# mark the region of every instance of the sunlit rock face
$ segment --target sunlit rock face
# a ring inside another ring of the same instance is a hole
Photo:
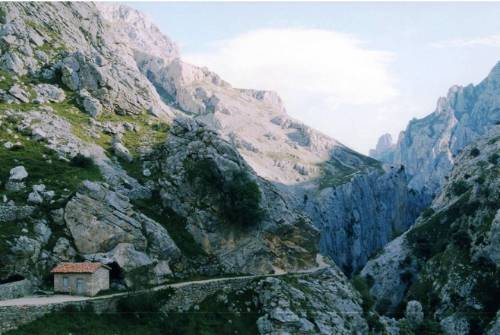
[[[182,61],[174,44],[166,37],[156,38],[156,31],[142,15],[122,6],[99,6],[111,27],[122,40],[133,48],[133,56],[138,68],[147,77],[163,100],[173,110],[198,120],[236,147],[239,153],[258,176],[274,183],[295,209],[304,210],[322,232],[321,237],[322,252],[331,256],[345,269],[356,269],[363,265],[368,256],[380,248],[393,237],[411,225],[422,205],[419,196],[405,188],[406,180],[405,173],[383,172],[379,163],[346,147],[337,141],[289,117],[281,99],[275,92],[235,88],[207,68],[198,67]],[[389,150],[392,141],[388,137],[381,146],[380,151]],[[341,231],[357,231],[348,237],[339,233],[339,226]],[[358,192],[372,195],[369,199],[362,198]],[[306,205],[301,201],[306,193],[309,201]],[[158,52],[158,46],[162,46],[166,53]],[[334,196],[336,187],[341,197]],[[353,209],[356,213],[356,219],[352,219]],[[386,193],[391,194],[386,203]]]

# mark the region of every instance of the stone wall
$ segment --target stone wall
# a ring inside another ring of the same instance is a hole
[[[164,306],[162,310],[167,311],[175,310],[179,311],[185,311],[191,308],[193,305],[201,303],[205,298],[221,290],[229,288],[232,290],[237,290],[246,286],[253,278],[244,277],[244,278],[223,279],[211,282],[195,283],[175,288],[174,294]]]
[[[0,335],[10,330],[16,329],[20,326],[31,322],[49,313],[58,311],[67,306],[72,305],[78,307],[92,306],[95,312],[99,314],[105,311],[113,311],[115,308],[115,303],[118,298],[111,298],[107,299],[101,299],[56,303],[44,305],[11,306],[0,307]]]
[[[72,305],[78,307],[92,306],[94,310],[97,314],[104,312],[112,312],[116,311],[116,302],[127,295],[115,295],[110,297],[98,297],[87,300],[42,305],[12,306],[0,307],[0,334],[1,334],[33,321],[49,313],[58,311],[67,306]],[[188,310],[193,306],[202,302],[206,297],[224,289],[228,289],[235,290],[243,288],[252,280],[259,277],[244,277],[240,278],[217,279],[209,282],[198,282],[182,284],[174,284],[174,292],[172,296],[162,310],[166,312],[173,310]],[[146,294],[147,290],[130,294]]]
[[[0,300],[4,300],[17,298],[22,297],[28,295],[32,293],[32,285],[30,281],[26,279],[18,281],[4,284],[0,285]]]

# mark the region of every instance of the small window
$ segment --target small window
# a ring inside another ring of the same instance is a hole
[[[63,277],[63,286],[66,290],[69,286],[69,278],[67,277]]]

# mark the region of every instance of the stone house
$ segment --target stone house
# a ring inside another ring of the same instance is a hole
[[[55,292],[89,296],[95,296],[99,291],[109,289],[109,272],[110,268],[100,263],[83,262],[81,263],[61,263],[58,265],[50,272],[54,274],[54,290]]]

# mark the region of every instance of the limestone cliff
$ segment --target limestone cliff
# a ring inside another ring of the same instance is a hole
[[[330,256],[348,273],[359,270],[368,259],[395,237],[404,232],[412,225],[422,209],[423,205],[428,201],[424,195],[408,188],[406,175],[403,168],[392,168],[387,172],[373,171],[369,173],[356,175],[351,181],[336,187],[332,187],[323,189],[304,204],[304,210],[317,225],[321,232],[320,249],[323,253]]]

